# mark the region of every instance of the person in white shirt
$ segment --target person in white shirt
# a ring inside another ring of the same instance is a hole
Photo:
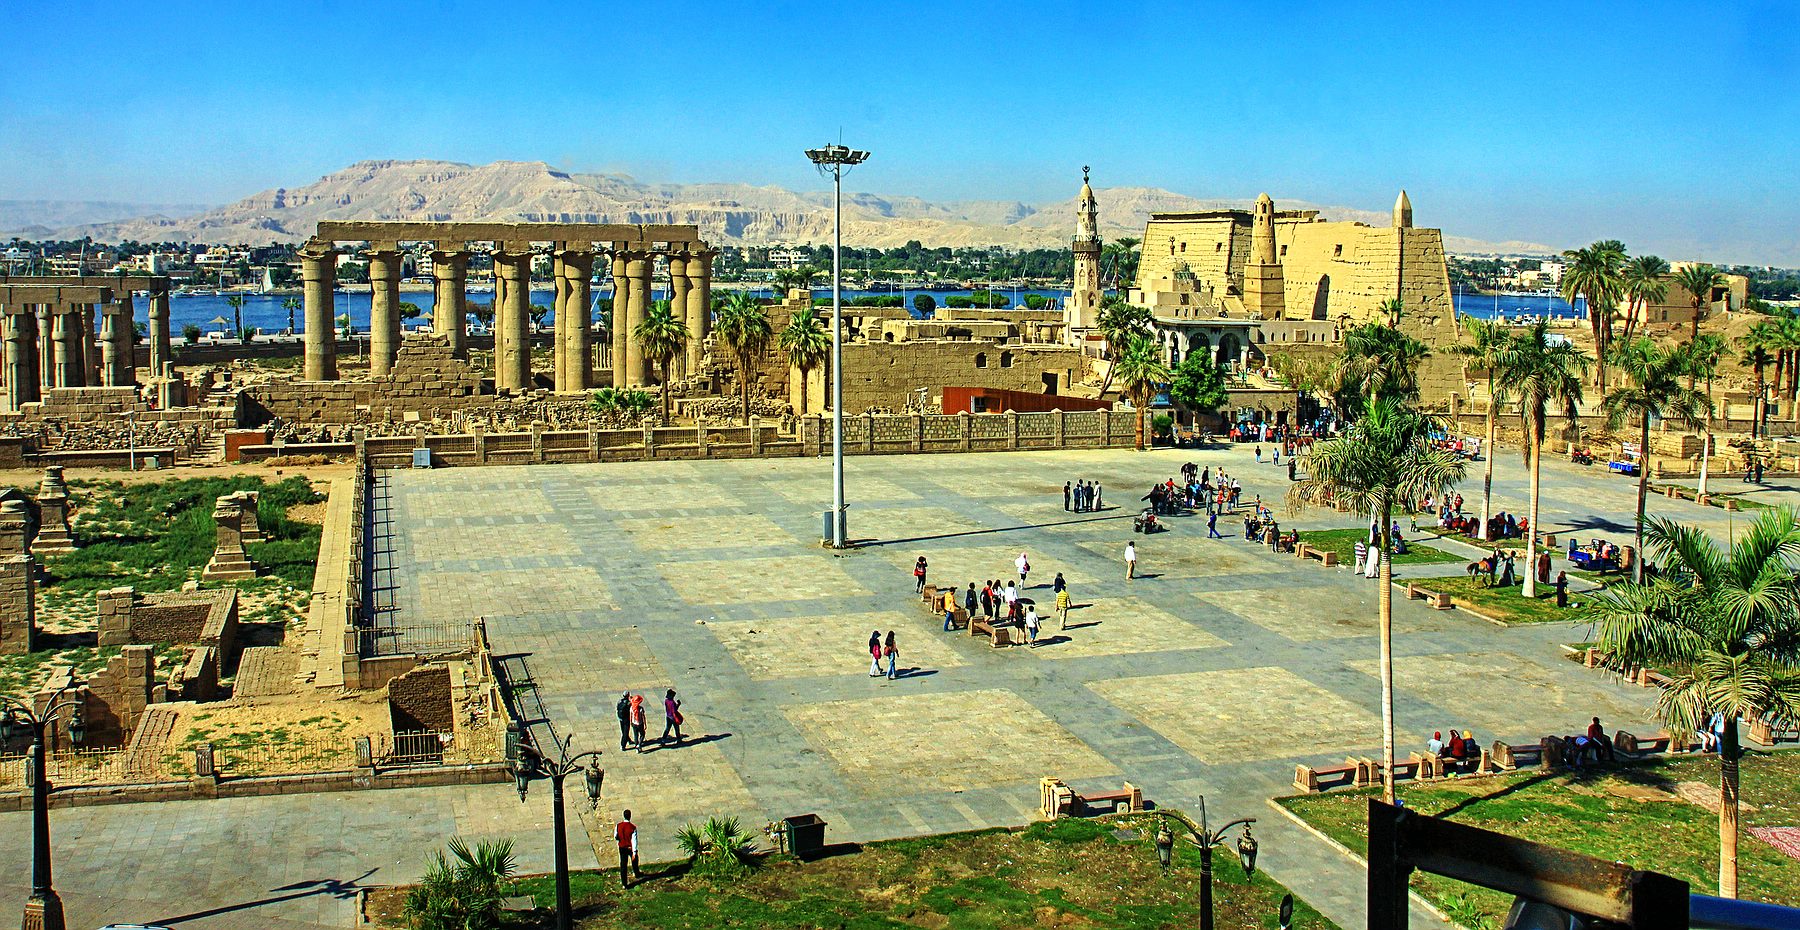
[[[1135,579],[1135,572],[1137,561],[1137,555],[1134,542],[1128,541],[1125,550],[1125,560],[1127,564],[1127,580]]]

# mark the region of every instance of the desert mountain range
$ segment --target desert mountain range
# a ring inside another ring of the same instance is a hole
[[[714,244],[772,245],[830,242],[830,194],[728,183],[647,184],[623,175],[568,173],[541,162],[499,162],[477,165],[432,160],[360,162],[301,187],[266,190],[222,207],[194,210],[188,207],[121,217],[118,204],[88,205],[87,215],[120,217],[89,220],[77,203],[0,201],[0,235],[63,239],[90,236],[99,241],[185,241],[210,244],[298,242],[310,236],[318,220],[499,221],[694,224]],[[1075,197],[1045,205],[1006,201],[933,202],[914,197],[846,193],[845,242],[851,245],[893,247],[915,239],[932,246],[1058,247],[1067,243],[1075,225]],[[1102,237],[1141,236],[1150,213],[1251,206],[1251,201],[1202,200],[1156,188],[1118,187],[1098,190]],[[1551,254],[1550,246],[1525,242],[1483,242],[1446,233],[1446,247],[1457,253]],[[1278,200],[1281,209],[1319,209],[1327,218],[1387,224],[1388,212]]]

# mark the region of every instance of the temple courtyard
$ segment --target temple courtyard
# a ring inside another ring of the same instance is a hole
[[[1282,495],[1287,475],[1241,447],[1147,452],[1081,451],[850,458],[847,464],[852,551],[819,548],[820,511],[830,506],[829,460],[808,459],[400,470],[384,479],[393,536],[393,622],[400,631],[484,616],[496,653],[524,653],[553,722],[580,749],[604,749],[606,800],[572,829],[576,866],[593,867],[620,807],[634,810],[649,860],[673,855],[674,828],[713,815],[736,815],[752,826],[793,814],[821,814],[833,843],[1025,823],[1036,816],[1039,778],[1052,775],[1082,790],[1111,790],[1128,780],[1159,805],[1197,810],[1203,794],[1214,817],[1255,816],[1266,869],[1343,927],[1363,924],[1363,877],[1354,862],[1275,812],[1266,799],[1290,792],[1295,763],[1330,764],[1380,751],[1374,581],[1245,542],[1240,519],[1221,517],[1222,540],[1207,540],[1205,515],[1167,518],[1171,530],[1145,538],[1130,531],[1144,491],[1191,461],[1240,478],[1246,501]],[[349,926],[356,885],[410,881],[448,835],[516,837],[525,871],[549,869],[547,785],[537,785],[523,805],[509,785],[65,809],[54,813],[58,878],[76,923],[182,921],[181,926]],[[1651,692],[1569,662],[1558,645],[1591,638],[1583,622],[1505,626],[1396,597],[1397,745],[1402,758],[1437,731],[1471,728],[1482,743],[1580,731],[1597,714],[1609,728],[1651,732]],[[1020,551],[1033,566],[1025,591],[1046,618],[1039,646],[997,649],[965,632],[946,633],[915,597],[911,566],[923,554],[937,584],[1013,578]],[[1547,463],[1544,528],[1626,542],[1636,491],[1632,481]],[[683,744],[621,754],[614,705],[624,690],[645,694],[652,742],[662,729],[660,697],[676,688],[687,719]],[[29,815],[0,814],[0,870],[7,892],[23,896]],[[1652,508],[1722,535],[1745,516],[1657,498]],[[869,631],[897,633],[900,677],[869,677]],[[1096,513],[1064,512],[1061,485],[1071,479],[1100,480],[1106,509]],[[1523,511],[1525,474],[1508,455],[1495,482],[1498,508]],[[1353,515],[1314,510],[1294,517],[1277,506],[1280,523],[1304,530],[1358,526]],[[1061,571],[1076,605],[1061,630],[1048,586]],[[1400,576],[1461,575],[1462,562],[1401,567]],[[1137,541],[1140,577],[1127,581],[1122,550]],[[1462,489],[1478,510],[1479,472]],[[1780,487],[1758,495],[1771,504],[1793,495]]]

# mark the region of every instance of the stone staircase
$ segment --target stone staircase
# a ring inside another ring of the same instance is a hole
[[[223,432],[214,431],[195,448],[188,461],[189,464],[219,464],[225,462],[225,440]]]

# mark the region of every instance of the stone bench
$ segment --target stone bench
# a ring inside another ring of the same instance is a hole
[[[974,619],[967,625],[971,637],[983,635],[990,637],[992,646],[996,647],[1009,646],[1015,644],[1013,634],[1014,626],[998,623],[991,623],[984,619]]]
[[[1633,756],[1672,752],[1680,748],[1681,744],[1666,732],[1660,732],[1648,737],[1640,737],[1628,731],[1618,730],[1613,737],[1613,747],[1615,752]]]
[[[1335,551],[1316,548],[1302,541],[1295,546],[1295,557],[1302,559],[1311,558],[1319,560],[1325,567],[1332,567],[1338,565],[1338,559]]]
[[[1357,770],[1355,766],[1344,766],[1316,768],[1302,764],[1297,764],[1293,783],[1296,789],[1308,793],[1315,793],[1335,787],[1345,787],[1353,784]]]
[[[1557,738],[1547,736],[1544,741],[1534,745],[1511,745],[1496,739],[1483,760],[1484,765],[1491,765],[1502,771],[1513,771],[1523,766],[1543,765],[1547,755],[1554,759],[1554,754],[1547,754],[1545,743]]]
[[[1445,777],[1445,768],[1442,759],[1432,753],[1416,751],[1411,752],[1410,759],[1413,771],[1414,777],[1421,780],[1429,780]]]
[[[1145,809],[1141,789],[1129,782],[1124,782],[1120,790],[1088,794],[1079,793],[1058,779],[1046,777],[1040,779],[1040,810],[1047,819],[1055,820],[1065,816],[1076,816],[1091,810],[1109,813],[1130,813],[1141,812]]]
[[[1433,591],[1413,582],[1407,582],[1406,591],[1408,599],[1423,599],[1433,608],[1441,610],[1448,610],[1454,607],[1450,597],[1447,593]]]
[[[1781,742],[1800,741],[1800,727],[1777,728],[1765,718],[1757,717],[1749,719],[1748,733],[1751,739],[1766,746],[1774,746]]]

